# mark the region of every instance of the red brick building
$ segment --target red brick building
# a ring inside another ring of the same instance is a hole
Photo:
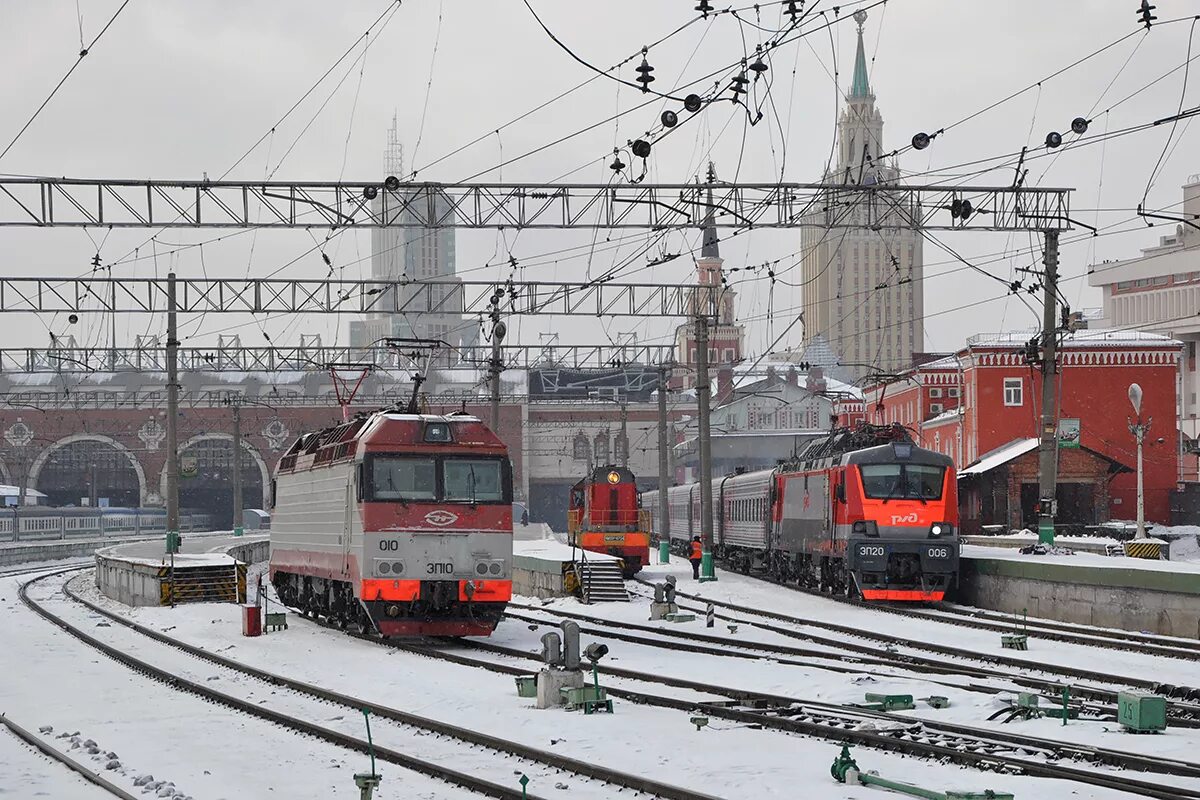
[[[1126,396],[1129,383],[1138,383],[1144,391],[1143,416],[1154,420],[1144,448],[1146,518],[1165,523],[1169,518],[1169,496],[1180,480],[1179,435],[1176,416],[1178,367],[1182,344],[1165,336],[1140,332],[1085,329],[1066,335],[1061,343],[1059,383],[1060,454],[1063,481],[1083,485],[1103,475],[1104,488],[1095,490],[1097,520],[1135,517],[1136,477],[1122,468],[1136,465],[1136,446],[1127,426],[1132,410]],[[1001,449],[1039,435],[1041,402],[1040,373],[1020,352],[1031,333],[973,336],[959,353],[912,369],[897,382],[866,388],[865,417],[875,423],[901,422],[917,431],[923,445],[952,456],[962,470]],[[1013,519],[1028,515],[1030,483],[1026,474],[1007,489],[1006,507],[1014,509]],[[963,508],[964,516],[986,516],[981,508]],[[1086,498],[1074,498],[1077,508],[1093,502]],[[1078,474],[1068,477],[1068,467]]]

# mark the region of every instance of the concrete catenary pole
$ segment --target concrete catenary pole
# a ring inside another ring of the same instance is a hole
[[[166,491],[167,531],[166,549],[168,553],[178,553],[180,542],[178,430],[178,348],[176,310],[176,275],[172,272],[168,274],[167,295],[167,336],[166,349],[167,371],[167,443]]]
[[[1057,296],[1059,231],[1047,229],[1044,233],[1045,248],[1044,261],[1045,266],[1041,377],[1041,424],[1039,454],[1039,501],[1038,530],[1039,542],[1053,545],[1055,536],[1054,522],[1056,507],[1056,474],[1058,441],[1057,430]]]
[[[489,366],[491,383],[491,428],[493,433],[499,436],[500,418],[500,400],[501,386],[500,377],[502,370],[502,357],[501,344],[506,332],[506,325],[497,318],[493,324],[492,337],[492,352]]]
[[[701,307],[696,319],[696,389],[698,404],[698,425],[702,551],[701,580],[716,580],[713,561],[713,536],[712,473],[710,427],[710,386],[708,366],[708,321]]]
[[[235,397],[232,408],[233,426],[232,482],[233,486],[233,536],[242,536],[244,531],[243,508],[243,500],[241,444],[241,426],[240,403]]]

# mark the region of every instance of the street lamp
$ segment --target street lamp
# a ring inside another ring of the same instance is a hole
[[[1131,383],[1128,390],[1128,395],[1136,415],[1136,422],[1129,419],[1129,430],[1135,437],[1137,448],[1137,529],[1135,538],[1141,539],[1146,537],[1144,513],[1143,465],[1143,443],[1145,436],[1151,425],[1153,418],[1148,418],[1143,422],[1141,416],[1141,407],[1143,395],[1141,387],[1136,383]]]

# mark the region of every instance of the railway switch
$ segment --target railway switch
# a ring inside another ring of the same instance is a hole
[[[915,708],[912,695],[890,695],[874,693],[865,693],[866,702],[863,707],[887,712],[898,710],[910,710]]]
[[[837,782],[855,785],[872,786],[929,800],[1014,800],[1014,794],[987,789],[981,792],[946,791],[942,792],[884,778],[874,771],[865,772],[861,770],[850,753],[849,745],[843,745],[840,753],[835,759],[830,768],[831,775]]]

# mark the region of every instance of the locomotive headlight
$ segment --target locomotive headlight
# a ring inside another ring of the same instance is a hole
[[[951,524],[944,522],[937,522],[932,525],[930,529],[930,537],[936,537],[947,536],[953,534],[953,527]]]
[[[488,567],[488,571],[493,575],[500,575],[503,570],[503,566],[500,562],[495,562]]]
[[[391,563],[391,568],[393,572],[398,575],[404,572],[405,568],[404,563],[398,561]]]
[[[488,564],[485,562],[479,562],[476,566],[475,570],[478,575],[482,576],[487,574],[488,570]]]

